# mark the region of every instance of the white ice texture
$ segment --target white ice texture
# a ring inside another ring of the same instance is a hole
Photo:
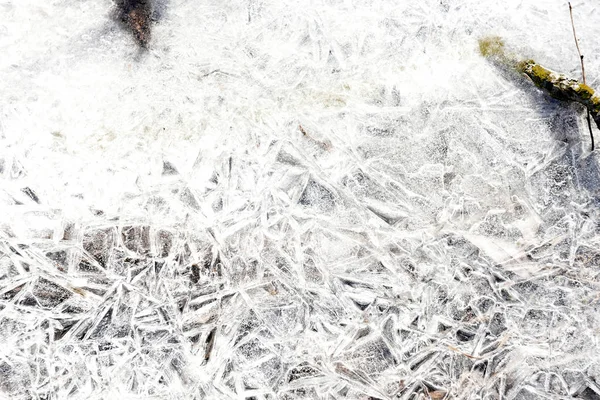
[[[400,0],[163,0],[147,51],[139,49],[132,34],[114,21],[111,0],[0,0],[0,399],[571,399],[600,399],[600,176],[597,153],[592,151],[582,108],[554,102],[525,80],[502,72],[478,55],[477,38],[501,35],[511,50],[576,78],[581,76],[566,1]],[[595,0],[575,0],[572,4],[590,86],[600,88],[600,4]]]

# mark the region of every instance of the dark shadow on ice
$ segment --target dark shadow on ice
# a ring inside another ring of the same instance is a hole
[[[493,64],[504,78],[514,83],[516,87],[528,94],[540,117],[549,121],[550,132],[555,140],[563,142],[566,147],[561,155],[551,162],[559,170],[563,170],[572,180],[575,189],[586,191],[592,201],[596,204],[600,204],[600,166],[597,152],[588,152],[585,146],[590,146],[589,141],[585,140],[589,137],[588,129],[582,117],[585,113],[585,107],[579,104],[557,100],[544,93],[526,76],[516,71],[512,66],[491,60]],[[594,126],[592,130],[594,135],[598,135],[598,131]]]
[[[600,166],[597,151],[589,152],[586,148],[591,144],[586,140],[588,132],[584,121],[581,117],[585,112],[585,108],[577,104],[565,104],[540,93],[537,97],[544,97],[536,100],[546,101],[554,104],[542,105],[542,111],[550,107],[555,114],[550,120],[550,130],[554,139],[564,142],[566,146],[561,156],[554,161],[554,163],[564,166],[573,182],[574,189],[580,191],[585,190],[595,205],[600,205]]]

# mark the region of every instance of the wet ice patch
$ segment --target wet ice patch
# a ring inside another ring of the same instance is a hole
[[[421,5],[386,2],[218,2],[152,1],[151,34],[143,52],[135,46],[135,18],[124,19],[127,30],[115,22],[113,2],[24,1],[0,3],[4,16],[0,22],[0,143],[0,392],[11,398],[86,398],[102,396],[176,398],[384,398],[567,397],[594,398],[600,395],[598,367],[598,162],[589,145],[580,110],[562,106],[494,68],[478,55],[477,38],[498,33],[517,51],[576,77],[579,68],[565,4],[424,1]],[[597,10],[591,2],[573,3],[590,86],[598,87]]]

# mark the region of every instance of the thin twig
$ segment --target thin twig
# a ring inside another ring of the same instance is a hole
[[[572,26],[573,34],[576,46],[580,59],[582,74],[583,83],[586,84],[586,78],[584,64],[584,57],[581,52],[576,34],[573,17],[572,7],[570,2],[568,2],[571,22]],[[591,125],[591,118],[589,109],[587,109],[587,121],[591,139],[591,150],[594,151],[594,138]]]
[[[582,72],[583,83],[586,84],[586,79],[584,65],[584,60],[583,62],[584,57],[581,53],[576,34],[576,32],[574,24],[572,8],[570,1],[568,4],[569,6],[570,15],[573,33],[574,38],[577,50],[580,57],[581,66]]]
[[[587,118],[588,128],[590,133],[591,141],[591,150],[594,151],[594,137],[592,132],[591,119],[590,112],[588,108],[587,113]]]

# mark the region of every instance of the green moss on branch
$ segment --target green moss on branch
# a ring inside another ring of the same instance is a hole
[[[505,49],[503,40],[495,36],[484,38],[479,40],[479,48],[481,55],[504,67],[508,67],[528,76],[535,85],[554,98],[564,101],[571,101],[579,103],[585,106],[590,112],[600,130],[600,95],[587,85],[575,79],[570,78],[563,74],[558,73],[548,69],[530,59],[526,60],[519,60],[516,55],[507,53]]]
[[[500,37],[496,36],[491,36],[479,40],[479,49],[481,54],[485,57],[500,56],[504,55],[505,50],[504,47],[504,41]]]

